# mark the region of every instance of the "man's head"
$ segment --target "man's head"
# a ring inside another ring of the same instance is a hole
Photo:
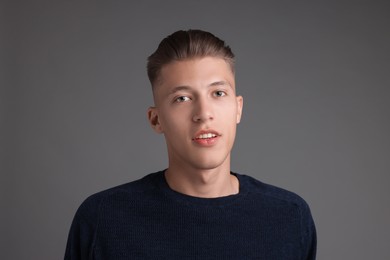
[[[152,86],[154,88],[157,82],[160,78],[160,74],[162,67],[174,61],[186,60],[196,58],[212,57],[224,59],[229,65],[234,74],[234,55],[229,46],[223,41],[209,32],[199,30],[175,31],[174,33],[163,39],[154,53],[148,57],[147,70],[148,76]]]
[[[226,170],[230,170],[230,153],[235,139],[236,127],[241,118],[243,101],[242,97],[236,95],[235,82],[233,67],[233,53],[224,43],[210,33],[199,31],[179,31],[164,39],[154,54],[149,57],[148,70],[149,76],[152,83],[155,106],[148,109],[148,118],[153,129],[158,133],[164,134],[168,149],[169,167],[199,169],[213,169],[221,167]]]

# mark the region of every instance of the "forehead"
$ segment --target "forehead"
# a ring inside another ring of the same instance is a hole
[[[234,74],[230,64],[221,58],[213,57],[205,57],[203,58],[198,58],[175,61],[163,66],[160,72],[159,79],[155,85],[156,90],[160,89],[165,89],[182,85],[191,86],[209,85],[213,82],[220,81],[225,81],[234,88]]]

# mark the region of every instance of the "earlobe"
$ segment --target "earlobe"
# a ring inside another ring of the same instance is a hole
[[[162,133],[162,129],[159,120],[158,113],[156,107],[149,107],[147,111],[147,114],[149,122],[151,126],[156,133]]]
[[[242,96],[238,96],[236,97],[237,101],[237,116],[236,123],[239,124],[241,120],[242,113],[243,107],[243,98]]]

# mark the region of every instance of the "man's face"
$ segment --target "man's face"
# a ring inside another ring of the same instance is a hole
[[[156,106],[147,110],[150,122],[155,131],[164,134],[167,146],[170,166],[189,167],[193,169],[213,169],[224,165],[230,167],[230,153],[234,142],[236,131],[236,125],[240,122],[243,101],[241,96],[236,96],[234,76],[228,64],[221,58],[207,57],[173,62],[162,68],[159,81],[154,88],[154,100]]]

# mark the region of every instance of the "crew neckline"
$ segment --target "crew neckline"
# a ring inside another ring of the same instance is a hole
[[[188,195],[174,190],[169,186],[166,180],[165,175],[166,170],[162,170],[159,175],[159,186],[163,193],[168,197],[180,203],[183,203],[189,205],[194,204],[192,205],[215,206],[221,206],[228,205],[234,203],[243,197],[247,194],[246,187],[242,175],[232,172],[230,174],[235,176],[238,180],[239,184],[239,192],[236,194],[213,198],[205,198]]]

